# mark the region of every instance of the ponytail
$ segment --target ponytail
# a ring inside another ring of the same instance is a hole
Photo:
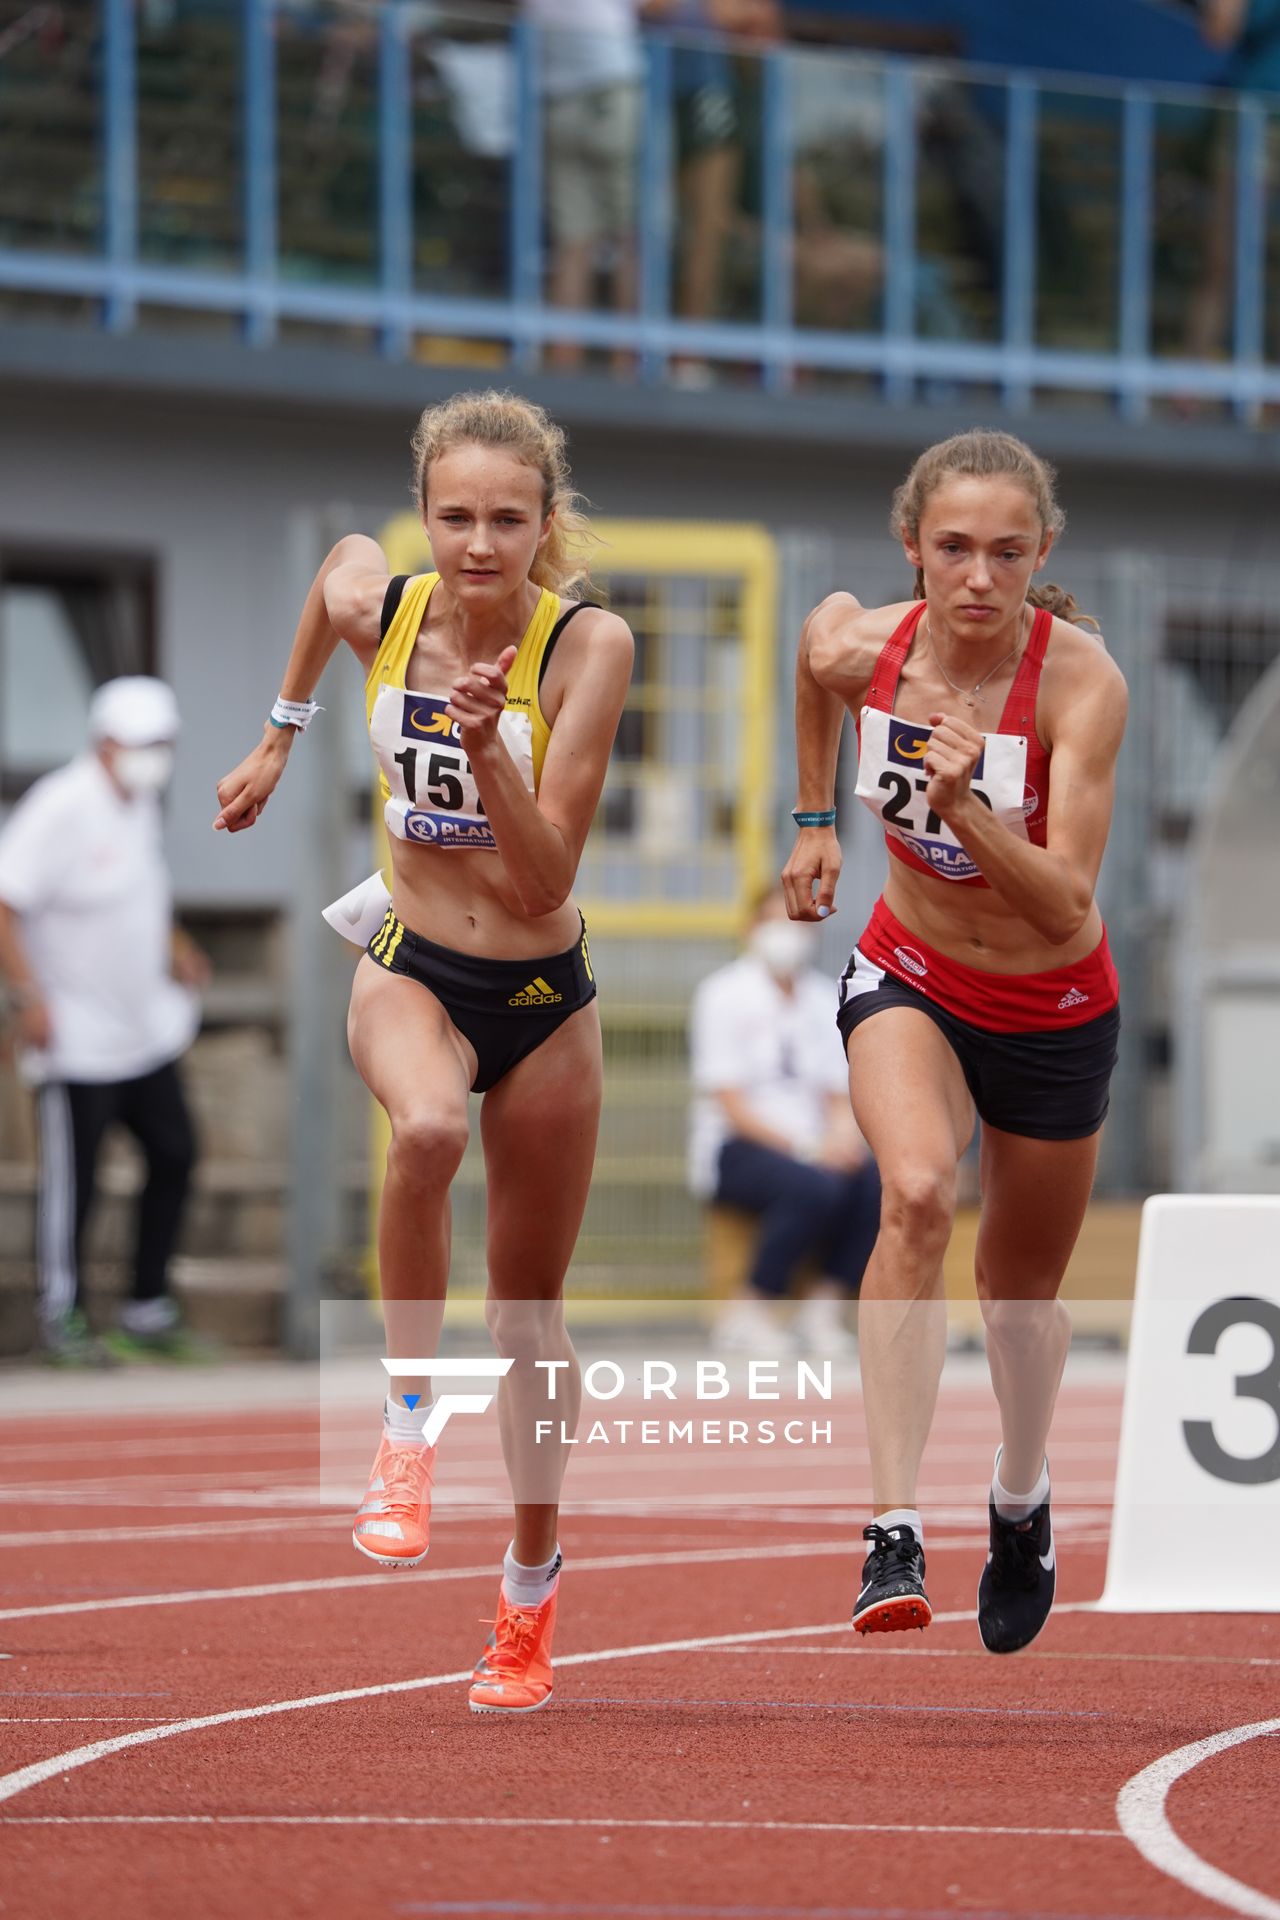
[[[1096,634],[1101,632],[1098,621],[1092,616],[1081,611],[1072,592],[1050,582],[1030,587],[1026,599],[1032,606],[1046,610],[1053,616],[1082,628],[1091,628]]]

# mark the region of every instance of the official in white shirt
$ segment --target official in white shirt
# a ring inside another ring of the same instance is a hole
[[[13,1006],[18,1070],[36,1094],[39,1145],[37,1252],[40,1330],[50,1358],[99,1364],[110,1357],[85,1322],[81,1248],[92,1205],[98,1152],[107,1127],[120,1122],[136,1137],[148,1168],[139,1204],[132,1293],[121,1309],[116,1349],[173,1350],[181,1339],[167,1274],[197,1153],[177,1063],[200,1024],[196,990],[208,978],[207,960],[172,924],[171,886],[162,851],[160,797],[171,773],[179,713],[169,686],[148,676],[127,676],[100,685],[90,702],[90,749],[75,761],[37,781],[14,809],[0,836],[0,964]]]
[[[691,1007],[692,1078],[695,1092],[690,1129],[690,1185],[706,1200],[759,1215],[760,1227],[746,1293],[718,1330],[721,1340],[734,1346],[778,1339],[777,1325],[763,1304],[785,1298],[800,1264],[816,1259],[827,1282],[800,1309],[798,1332],[806,1345],[838,1352],[846,1344],[839,1316],[840,1294],[855,1295],[879,1228],[879,1175],[849,1113],[846,1064],[835,1020],[835,998],[830,980],[812,966],[814,929],[788,919],[780,887],[761,898],[751,921],[745,954],[700,982]]]

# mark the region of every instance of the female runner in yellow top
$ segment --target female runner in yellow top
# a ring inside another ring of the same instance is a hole
[[[601,1101],[601,1037],[585,925],[570,895],[629,683],[634,641],[624,621],[580,598],[587,570],[573,558],[587,531],[570,485],[563,434],[540,408],[509,394],[463,394],[423,414],[414,437],[417,495],[437,572],[393,581],[380,546],[360,534],[341,539],[323,562],[304,607],[278,701],[258,747],[218,785],[219,829],[251,827],[279,780],[327,660],[343,639],[364,668],[371,739],[381,770],[394,879],[390,904],[355,972],[347,1034],[356,1068],[389,1116],[391,1137],[379,1226],[379,1273],[392,1353],[434,1354],[450,1266],[450,1185],[468,1141],[468,1092],[479,1091],[487,1180],[488,1317],[498,1351],[517,1362],[498,1392],[504,1444],[516,1494],[515,1536],[506,1556],[497,1619],[469,1692],[475,1712],[534,1711],[551,1697],[550,1653],[558,1584],[557,1505],[562,1453],[535,1501],[521,1500],[515,1467],[535,1388],[557,1379],[557,1412],[571,1434],[578,1412],[577,1368],[558,1304],[588,1195]],[[394,1381],[369,1489],[355,1524],[354,1545],[382,1567],[413,1566],[426,1554],[433,1452],[423,1441],[424,1407],[403,1404],[408,1381]],[[570,1362],[553,1376],[534,1372],[533,1359]]]

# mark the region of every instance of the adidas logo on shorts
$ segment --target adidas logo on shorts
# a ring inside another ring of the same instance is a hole
[[[1058,1003],[1058,1011],[1066,1010],[1086,1003],[1090,996],[1083,992],[1077,987],[1072,986],[1062,997]]]
[[[509,998],[508,1005],[517,1008],[540,1006],[548,1006],[562,1002],[563,995],[554,991],[544,979],[537,977],[517,994]]]

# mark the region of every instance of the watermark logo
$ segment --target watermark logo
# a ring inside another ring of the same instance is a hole
[[[391,1378],[477,1378],[499,1380],[506,1375],[514,1364],[514,1358],[468,1359],[433,1357],[384,1357],[381,1363]],[[480,1414],[487,1411],[496,1396],[495,1392],[443,1393],[433,1402],[422,1429],[426,1443],[434,1447],[454,1413]],[[414,1411],[420,1395],[404,1395],[405,1403]]]
[[[833,1390],[831,1361],[795,1361],[790,1393],[783,1378],[788,1363],[757,1358],[744,1362],[743,1378],[735,1381],[724,1361],[700,1358],[692,1365],[692,1379],[680,1380],[676,1363],[647,1358],[627,1368],[614,1359],[595,1359],[581,1372],[581,1391],[589,1404],[615,1401],[630,1388],[640,1402],[677,1402],[679,1388],[695,1402],[738,1400],[804,1403],[810,1396],[829,1403]],[[786,1419],[784,1406],[776,1417],[761,1419],[688,1417],[593,1419],[586,1433],[577,1433],[576,1424],[561,1417],[525,1419],[533,1448],[635,1444],[647,1447],[830,1446],[834,1440],[830,1421]],[[380,1363],[391,1378],[503,1379],[515,1365],[513,1358],[471,1359],[388,1355]],[[427,1444],[435,1446],[453,1414],[483,1414],[493,1403],[497,1392],[442,1392],[430,1407],[421,1431]],[[532,1395],[551,1409],[557,1409],[559,1376],[569,1372],[572,1363],[565,1359],[534,1359],[532,1368],[545,1384]],[[421,1395],[403,1394],[406,1406],[415,1411]]]

